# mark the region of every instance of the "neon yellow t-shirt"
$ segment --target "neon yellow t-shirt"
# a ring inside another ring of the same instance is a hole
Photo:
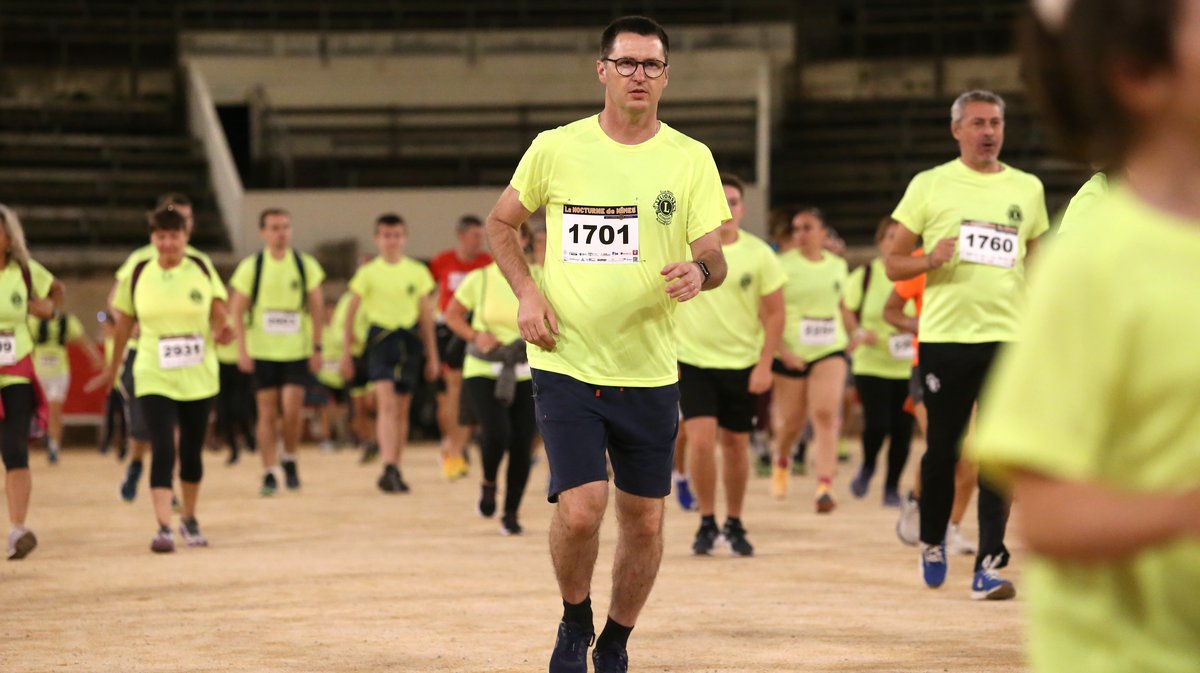
[[[858,267],[848,278],[843,302],[849,311],[858,312],[860,308],[860,328],[876,333],[877,340],[874,346],[863,343],[853,352],[852,373],[856,375],[869,376],[895,380],[906,380],[910,378],[912,367],[912,334],[903,334],[884,319],[883,312],[885,304],[893,289],[893,283],[888,279],[882,258],[875,258],[870,264],[872,270],[864,298],[863,287],[866,267]],[[910,301],[905,307],[905,315],[915,316],[915,310]]]
[[[892,217],[923,239],[927,250],[946,237],[958,241],[957,252],[946,265],[928,272],[920,334],[921,343],[978,343],[1011,341],[1015,336],[1022,309],[1025,282],[1024,263],[1028,241],[1040,237],[1049,227],[1042,184],[1037,177],[1006,165],[998,173],[979,173],[957,159],[914,176]],[[966,245],[980,253],[1005,258],[1011,267],[963,260]],[[971,229],[962,231],[963,223],[973,223]]]
[[[378,256],[359,268],[349,283],[349,291],[359,295],[361,299],[359,313],[364,313],[369,324],[389,330],[401,328],[410,330],[419,322],[421,300],[437,287],[429,268],[420,262],[404,256],[394,264],[389,264],[382,256]]]
[[[328,325],[322,331],[322,367],[317,376],[318,381],[327,386],[336,389],[344,387],[345,382],[340,373],[340,360],[344,351],[344,326],[352,294],[348,292],[341,296],[332,311]],[[364,313],[359,311],[359,316]]]
[[[1016,343],[1003,353],[982,402],[978,436],[971,449],[987,475],[1006,483],[1011,469],[1023,469],[1063,480],[1097,483],[1131,493],[1187,492],[1200,488],[1200,389],[1196,384],[1200,353],[1191,336],[1200,333],[1200,309],[1191,290],[1200,288],[1200,221],[1184,221],[1150,208],[1119,187],[1088,222],[1087,234],[1049,247],[1031,286],[1029,310]],[[1030,659],[1034,672],[1086,671],[1090,673],[1195,672],[1200,659],[1200,539],[1192,538],[1146,550],[1119,562],[1080,564],[1034,558],[1025,574],[1029,605]]]
[[[845,260],[827,251],[822,251],[821,261],[810,261],[796,248],[777,256],[787,277],[783,290],[786,312],[783,341],[787,348],[808,363],[846,348],[848,340],[840,309],[848,272]]]
[[[1091,177],[1080,189],[1068,204],[1062,216],[1057,230],[1058,234],[1074,229],[1079,226],[1087,226],[1086,223],[1096,218],[1097,214],[1092,210],[1103,198],[1108,192],[1109,188],[1106,173],[1098,172]]]
[[[522,338],[517,322],[519,302],[497,265],[493,263],[485,267],[470,272],[462,281],[454,293],[454,298],[472,314],[471,326],[474,330],[492,333],[503,345]],[[489,362],[467,354],[464,361],[463,378],[497,378],[502,364]],[[531,378],[528,364],[517,368],[517,380],[527,380]],[[536,282],[540,276],[540,269],[530,268]]]
[[[676,301],[668,297],[660,270],[669,263],[687,260],[690,244],[731,218],[715,163],[707,147],[662,123],[655,137],[637,145],[623,145],[606,136],[595,115],[540,134],[524,155],[510,183],[528,212],[546,208],[547,246],[541,289],[556,314],[559,330],[553,352],[529,345],[529,360],[532,368],[556,372],[596,385],[663,386],[677,382],[677,354],[674,319]]]
[[[115,278],[118,282],[129,278],[138,264],[144,261],[148,262],[157,259],[158,255],[157,249],[151,244],[147,244],[133,251],[116,271]],[[216,269],[208,255],[189,245],[185,249],[185,255],[200,258],[213,276],[216,276]],[[136,349],[138,346],[139,337],[131,336],[126,345],[126,349]]]
[[[10,365],[20,361],[34,350],[34,340],[28,325],[28,293],[20,266],[10,259],[0,274],[0,306],[0,357]],[[28,266],[34,298],[44,298],[49,294],[54,277],[44,266],[30,258]],[[0,376],[0,388],[16,384],[29,383],[29,378],[17,376]],[[11,356],[3,354],[11,351]]]
[[[39,378],[47,378],[58,377],[70,374],[70,366],[66,344],[84,336],[84,329],[80,321],[74,315],[66,314],[65,319],[65,340],[60,332],[61,318],[53,318],[45,322],[46,336],[45,341],[40,341],[42,325],[43,321],[33,316],[29,316],[28,323],[30,333],[34,340],[34,361],[36,372]]]
[[[247,311],[246,336],[246,351],[252,359],[276,362],[286,362],[306,359],[312,355],[312,323],[307,307],[307,295],[324,281],[325,274],[321,266],[310,254],[299,253],[304,266],[306,287],[301,288],[301,278],[293,250],[287,249],[283,258],[278,260],[268,251],[263,251],[258,297],[254,307]],[[240,262],[230,280],[230,288],[249,299],[253,290],[256,265],[259,253],[247,257]]]
[[[728,270],[725,282],[718,288],[703,293],[678,307],[676,315],[676,328],[679,361],[699,368],[740,370],[754,366],[760,357],[764,339],[764,331],[759,316],[762,297],[782,288],[787,279],[774,251],[760,239],[742,230],[732,244],[722,246]]]
[[[178,401],[193,401],[216,396],[219,387],[218,366],[209,320],[212,301],[227,299],[225,287],[216,273],[206,273],[194,260],[185,256],[180,264],[170,269],[163,269],[156,259],[148,263],[140,275],[136,288],[132,288],[132,275],[119,281],[113,308],[135,318],[139,323],[141,334],[133,371],[137,396],[160,395]]]

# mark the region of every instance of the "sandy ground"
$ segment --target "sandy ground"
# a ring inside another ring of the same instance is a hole
[[[147,548],[155,527],[146,492],[132,505],[120,502],[116,489],[124,469],[113,460],[83,449],[67,451],[59,467],[47,468],[44,453],[33,456],[35,487],[30,525],[40,538],[40,547],[24,562],[0,562],[0,671],[250,671],[544,672],[561,608],[547,553],[546,529],[552,509],[544,500],[545,462],[536,465],[523,513],[524,537],[501,537],[497,522],[476,516],[477,474],[453,484],[439,480],[434,447],[418,446],[406,456],[405,473],[415,492],[402,496],[385,496],[374,488],[378,465],[359,466],[356,453],[302,452],[303,491],[268,499],[258,497],[256,455],[229,469],[218,454],[209,454],[199,516],[212,547],[154,556]],[[790,499],[778,502],[768,497],[766,479],[752,482],[745,523],[758,551],[756,558],[692,557],[689,546],[699,518],[668,501],[665,557],[657,586],[630,642],[631,671],[679,672],[854,671],[923,672],[1022,671],[1022,601],[981,604],[969,600],[970,558],[953,557],[948,584],[936,592],[921,586],[916,550],[899,545],[893,533],[894,511],[879,507],[878,478],[868,499],[855,502],[845,488],[852,469],[844,465],[837,485],[840,507],[832,516],[818,517],[811,509],[812,478],[793,480]],[[611,512],[604,528],[593,596],[600,627],[607,604],[615,528]],[[1020,554],[1006,576],[1019,580]],[[974,536],[973,513],[964,529]]]

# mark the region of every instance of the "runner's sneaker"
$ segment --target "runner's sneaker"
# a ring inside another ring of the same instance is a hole
[[[150,547],[152,552],[159,553],[173,553],[175,550],[175,541],[168,526],[161,526],[159,531],[153,539]]]
[[[285,460],[281,461],[285,476],[285,482],[287,489],[292,491],[299,490],[301,486],[300,480],[298,474],[298,466],[295,460]]]
[[[592,654],[593,666],[595,673],[628,673],[628,658],[627,651],[623,648],[616,650],[611,649],[605,650],[595,650]]]
[[[127,502],[132,502],[135,500],[139,481],[143,470],[143,463],[140,461],[131,461],[128,466],[126,476],[120,487],[120,495],[123,500]]]
[[[910,491],[907,496],[900,505],[900,512],[895,529],[898,538],[904,545],[915,546],[919,543],[920,529],[920,517],[919,502]]]
[[[888,508],[899,508],[902,504],[902,499],[897,489],[885,489],[882,499],[882,506]]]
[[[829,484],[821,483],[817,487],[815,507],[818,514],[827,514],[832,512],[836,507],[836,503],[831,493],[831,488]]]
[[[587,673],[587,651],[595,639],[595,634],[589,627],[571,622],[563,621],[559,624],[555,645],[549,662],[548,673]]]
[[[53,444],[48,444],[48,461],[50,465],[55,465],[59,462],[60,452],[59,447]]]
[[[179,528],[179,532],[184,539],[187,546],[192,547],[207,547],[208,543],[207,539],[201,532],[198,525],[198,521],[194,518],[183,518]]]
[[[501,520],[501,534],[507,536],[521,535],[523,530],[518,521],[515,513],[506,513]]]
[[[871,479],[873,475],[873,470],[868,470],[863,465],[850,483],[850,489],[853,495],[857,498],[864,498],[868,492]]]
[[[701,524],[695,535],[692,550],[694,555],[710,555],[720,534],[715,524],[710,524],[702,520]]]
[[[37,539],[33,532],[25,528],[14,528],[9,534],[7,548],[7,560],[19,560],[24,558],[36,548],[37,544]]]
[[[260,489],[260,496],[265,497],[269,497],[274,496],[278,488],[278,483],[275,475],[273,471],[269,471],[264,475],[261,488]]]
[[[998,574],[999,557],[989,556],[984,558],[980,568],[975,574],[973,579],[971,596],[972,600],[1004,600],[1013,598],[1016,594],[1015,587],[1010,581],[1000,578]]]
[[[409,492],[410,488],[403,480],[397,466],[388,464],[378,481],[378,487],[383,491],[389,493],[405,493]]]
[[[944,583],[947,572],[947,562],[944,543],[935,545],[921,544],[921,562],[922,576],[926,585],[931,588],[938,588]]]
[[[786,497],[788,487],[789,475],[787,468],[777,464],[772,467],[770,490],[772,496],[777,499],[782,499]]]
[[[490,518],[494,516],[496,509],[496,485],[481,484],[481,489],[480,498],[477,504],[477,511],[480,516],[484,518]]]
[[[951,523],[948,526],[945,538],[945,542],[947,553],[951,555],[975,555],[975,548],[961,533],[958,525]]]
[[[731,553],[736,556],[751,557],[754,553],[754,548],[746,538],[746,531],[739,520],[727,519],[722,530],[722,535],[726,541],[730,546]]]
[[[677,499],[681,507],[685,511],[695,511],[697,508],[696,499],[691,491],[687,476],[679,473],[675,473],[674,482]]]
[[[379,446],[377,442],[371,441],[366,444],[362,455],[360,459],[360,464],[367,464],[375,460],[379,454]]]

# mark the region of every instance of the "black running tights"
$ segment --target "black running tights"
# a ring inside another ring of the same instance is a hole
[[[908,395],[908,379],[894,380],[871,376],[855,375],[855,385],[862,403],[865,423],[862,435],[863,455],[863,466],[866,471],[873,473],[885,438],[890,440],[885,488],[896,491],[909,454],[913,427],[913,417],[904,410],[904,403]]]
[[[0,388],[0,396],[4,409],[4,419],[0,424],[0,451],[6,470],[27,469],[28,465],[29,454],[28,449],[31,421],[34,411],[34,395],[32,385],[25,383],[11,385]]]
[[[140,398],[138,403],[142,404],[151,438],[152,460],[150,479],[151,488],[171,488],[176,456],[176,428],[178,428],[179,444],[180,480],[189,483],[199,483],[204,475],[201,455],[212,398],[193,401],[178,401],[159,395],[149,395]]]
[[[504,455],[508,453],[504,510],[505,514],[514,514],[518,511],[530,473],[532,444],[536,428],[536,423],[531,381],[518,382],[512,403],[508,407],[495,398],[495,379],[472,377],[463,381],[463,394],[481,428],[481,449],[484,480],[494,484]]]

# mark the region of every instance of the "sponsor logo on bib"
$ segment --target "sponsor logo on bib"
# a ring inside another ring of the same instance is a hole
[[[668,225],[672,222],[677,206],[676,199],[671,191],[661,191],[655,200],[654,207],[657,221],[664,225]]]

